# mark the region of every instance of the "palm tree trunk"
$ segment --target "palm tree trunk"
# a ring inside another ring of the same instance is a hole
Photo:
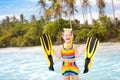
[[[47,19],[46,15],[44,16],[45,24],[47,24]],[[45,13],[46,8],[44,7],[43,8]]]
[[[56,18],[58,24],[59,32],[60,30],[60,25],[59,18]]]
[[[45,24],[47,24],[47,21],[46,16],[44,16]]]
[[[56,18],[58,24],[58,28],[60,24],[59,22],[59,18]]]
[[[70,17],[69,18],[70,24],[70,28],[72,28],[72,23]]]
[[[89,10],[91,18],[92,22],[93,21],[92,17],[92,13],[89,5]]]
[[[85,15],[83,8],[80,9],[82,9],[82,13],[84,22],[85,22],[85,17],[84,13]]]
[[[115,25],[116,27],[115,15],[114,4],[113,0],[112,1],[112,5],[113,15]]]
[[[87,18],[88,20],[87,15],[87,7],[84,7],[84,11],[85,17],[85,22],[88,21]]]
[[[112,5],[113,15],[114,20],[115,19],[115,15],[114,4],[113,0],[112,1]]]
[[[81,5],[81,9],[83,17],[84,22],[85,22],[85,18],[82,6]],[[80,4],[82,5],[82,1],[80,0]]]

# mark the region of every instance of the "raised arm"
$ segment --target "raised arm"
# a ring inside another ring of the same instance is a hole
[[[59,50],[53,50],[54,55],[59,59],[61,59],[61,46],[57,49]]]
[[[78,46],[76,45],[74,45],[75,53],[75,57],[77,58],[81,56],[84,52],[85,48],[83,48],[79,53],[78,50]]]

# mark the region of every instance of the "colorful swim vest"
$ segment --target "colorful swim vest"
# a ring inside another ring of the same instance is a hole
[[[62,64],[62,68],[61,72],[63,76],[74,75],[72,76],[78,75],[80,71],[79,70],[79,69],[76,64],[76,62],[64,62],[63,60]],[[63,47],[61,53],[62,53],[62,57],[66,59],[70,59],[75,58],[75,49],[74,51],[73,47],[69,49],[65,49],[63,45]]]
[[[75,49],[74,51],[73,46],[69,49],[64,48],[64,44],[61,52],[62,54],[62,58],[70,59],[75,58]]]

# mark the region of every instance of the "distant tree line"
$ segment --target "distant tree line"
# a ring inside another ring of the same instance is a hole
[[[74,43],[84,43],[88,37],[92,36],[96,37],[102,42],[107,42],[109,41],[116,42],[120,41],[120,20],[117,18],[115,18],[113,0],[111,0],[112,4],[114,19],[112,19],[104,14],[104,9],[106,5],[105,0],[96,0],[96,4],[99,10],[99,18],[96,20],[92,19],[92,12],[91,7],[90,0],[80,0],[80,7],[82,11],[84,23],[82,25],[79,20],[75,19],[74,18],[74,13],[77,12],[78,12],[75,6],[76,6],[75,4],[76,0],[49,0],[51,3],[52,4],[48,6],[46,2],[46,0],[39,0],[38,3],[40,7],[40,12],[42,12],[44,13],[40,19],[36,19],[36,16],[34,15],[31,16],[31,20],[26,20],[24,14],[22,14],[18,17],[21,19],[16,18],[16,16],[10,17],[8,16],[0,22],[0,48],[3,47],[15,47],[32,46],[36,46],[40,45],[40,43],[39,38],[41,34],[46,33],[50,34],[53,44],[59,44],[60,42],[60,38],[63,28],[68,27],[72,27],[75,38],[74,36]],[[91,16],[92,24],[88,24],[87,15],[88,11],[91,15],[89,16]],[[62,19],[63,16],[67,16],[68,20]],[[74,20],[71,20],[71,16],[72,16]]]
[[[40,45],[39,38],[42,33],[46,33],[50,34],[53,44],[59,44],[60,42],[60,38],[63,28],[67,27],[71,27],[70,26],[69,20],[59,19],[59,27],[57,20],[53,21],[49,21],[49,23],[45,24],[45,19],[41,17],[39,20],[37,20],[34,18],[30,21],[29,22],[24,20],[16,20],[18,19],[10,20],[10,22],[7,16],[6,18],[0,25],[0,47],[15,47],[32,46],[36,46]],[[92,24],[88,24],[86,21],[84,24],[79,24],[81,23],[77,20],[71,20],[72,24],[73,32],[75,36],[74,41],[76,43],[84,43],[88,37],[93,36],[99,38],[101,42],[107,42],[109,41],[116,42],[120,41],[120,20],[116,19],[117,26],[116,24],[116,27],[114,23],[109,17],[105,16],[101,16],[98,20],[93,20],[93,22]],[[24,19],[24,18],[25,17],[21,18]]]

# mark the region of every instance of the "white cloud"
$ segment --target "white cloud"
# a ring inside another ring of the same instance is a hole
[[[23,8],[23,9],[18,10],[18,13],[14,15],[17,16],[18,19],[19,19],[19,15],[22,13],[25,15],[28,20],[28,16],[30,18],[30,15],[34,14],[39,13],[39,10],[38,10],[39,8],[38,7],[32,7],[32,8]],[[83,17],[81,13],[79,14],[77,13],[77,15],[75,15],[75,19],[77,19],[80,20],[81,23],[83,23],[84,22]],[[6,18],[6,16],[9,16],[9,17],[13,16],[14,14],[4,14],[4,15],[0,15],[0,21]],[[98,12],[95,11],[94,12],[92,12],[92,15],[93,15],[93,19],[98,19]],[[117,18],[119,18],[120,19],[120,10],[117,10],[115,12]],[[87,16],[88,22],[91,23],[91,18],[89,13],[87,14],[88,16]],[[119,4],[120,5],[120,0],[114,0],[114,4],[118,5]],[[90,0],[91,3],[93,4],[96,4],[96,0]],[[38,0],[26,0],[26,1],[37,2]],[[113,17],[112,13],[107,13],[108,16]],[[78,0],[76,2],[77,5],[80,5],[80,0]],[[105,0],[107,2],[107,4],[111,3],[111,0]],[[49,1],[47,0],[48,2],[47,3],[49,3]],[[64,17],[65,19],[68,19]],[[18,13],[20,13],[18,14]],[[80,12],[80,11],[79,11]]]
[[[21,19],[19,18],[20,14],[24,14],[25,18],[25,19],[29,20],[31,17],[31,15],[35,14],[36,16],[38,12],[39,13],[38,7],[33,7],[31,8],[24,8],[17,10],[16,9],[16,13],[10,14],[9,13],[7,14],[0,15],[0,21],[1,21],[7,17],[5,16],[9,16],[10,18],[14,16],[12,15],[15,15],[17,19]]]
[[[80,20],[81,23],[84,23],[84,20],[82,14],[78,15],[76,15],[75,18],[76,19]],[[99,13],[97,12],[92,12],[92,18],[96,20],[97,19],[99,18]],[[120,10],[116,10],[118,11],[115,11],[115,17],[117,17],[120,21]],[[90,15],[90,13],[88,13],[87,16],[88,23],[92,23]],[[108,16],[112,18],[113,18],[113,13],[108,14],[106,15]]]
[[[14,15],[6,14],[4,15],[0,15],[0,21],[1,21],[6,18],[6,16],[12,17]]]
[[[117,18],[119,18],[120,20],[120,10],[117,10],[115,13]]]
[[[114,5],[120,5],[120,0],[113,0],[114,1]],[[89,0],[91,4],[96,4],[96,0]],[[112,0],[105,0],[105,1],[107,4],[111,4],[112,2]],[[76,3],[76,4],[80,5],[80,0],[77,0]],[[81,0],[81,1],[82,1],[83,0]]]
[[[11,14],[3,14],[5,15],[0,15],[0,21],[3,21],[1,20],[6,19],[7,16],[11,18],[10,19],[14,16]],[[19,15],[16,15],[15,16],[18,20],[19,18],[20,20]]]
[[[74,19],[76,19],[80,21],[80,23],[84,23],[83,15],[82,14],[78,15],[79,14],[75,15],[74,14]],[[98,20],[98,15],[99,17],[98,12],[92,12],[92,18],[96,20],[97,18]],[[87,16],[88,23],[90,23],[91,25],[92,21],[92,20],[90,16],[90,13],[88,13]],[[63,17],[63,18],[68,20],[69,18]],[[72,21],[73,19],[73,17],[71,17]]]
[[[97,12],[92,12],[92,18],[96,20],[97,19],[99,18],[99,13]],[[81,20],[80,21],[82,24],[84,22],[83,17],[82,15],[77,16],[79,15],[75,16],[75,19]],[[120,10],[116,10],[118,11],[115,11],[115,17],[119,19],[120,21]],[[90,15],[90,13],[88,13],[87,16],[88,23],[92,23]],[[111,14],[108,14],[106,15],[112,18],[113,18],[113,13],[109,13]]]
[[[34,12],[36,12],[38,8],[39,7],[33,7],[29,8],[23,8],[18,11],[22,13],[23,11],[23,13],[26,12],[31,12],[29,13]]]
[[[9,16],[10,18],[14,16],[12,15],[15,15],[17,19],[21,19],[19,18],[20,14],[24,14],[25,18],[26,20],[27,18],[27,20],[31,18],[31,15],[36,14],[34,15],[39,15],[36,13],[39,13],[39,9],[36,5],[36,7],[28,8],[27,7],[19,9],[20,10],[16,10],[16,12],[12,14],[7,13],[9,14],[4,14],[0,15],[0,21],[1,21],[7,17],[5,16]],[[11,11],[12,11],[12,10],[11,9]],[[13,12],[14,12],[14,11],[13,10]]]
[[[120,0],[113,0],[115,6],[116,5],[120,5]],[[110,4],[112,3],[112,0],[106,0],[107,3]]]
[[[0,15],[0,21],[4,19],[6,17],[4,15]]]
[[[120,0],[113,0],[115,5],[118,4],[120,4]],[[25,0],[27,1],[34,2],[38,2],[40,0]],[[93,4],[96,4],[96,0],[91,0],[89,1]],[[105,0],[105,2],[109,4],[110,3],[111,4],[112,3],[111,0]],[[80,0],[76,0],[76,4],[80,4]],[[46,0],[47,3],[50,3],[48,2],[50,1]],[[82,1],[83,0],[81,0],[81,1]]]
[[[78,15],[78,14],[74,16],[74,19],[80,20],[80,23],[84,23],[84,20],[82,14]],[[92,12],[92,18],[96,20],[97,19],[99,18],[99,13],[97,12]],[[115,11],[115,17],[117,17],[120,21],[120,10],[116,10],[118,11]],[[88,13],[87,16],[88,23],[90,23],[91,25],[92,21],[90,15],[90,13]],[[106,15],[109,16],[111,18],[113,18],[113,14],[111,13]],[[63,18],[68,20],[68,18],[65,17]],[[70,18],[73,20],[73,17]]]
[[[116,10],[115,13],[115,17],[119,19],[120,21],[120,10]],[[109,16],[109,17],[113,19],[113,13],[111,13],[107,15]]]
[[[98,12],[92,12],[92,18],[94,19],[98,19],[98,15],[99,17]],[[83,15],[82,14],[79,16],[74,17],[79,20],[80,20],[81,23],[84,23]],[[87,16],[88,23],[92,23],[92,19],[91,18],[90,13],[88,13]]]
[[[98,12],[94,10],[94,13],[92,10],[93,19],[98,19],[99,14],[98,13]],[[77,16],[79,15],[75,16],[75,19],[77,19],[81,21],[81,23],[85,22],[83,20],[82,13],[81,15]],[[120,19],[120,9],[118,10],[117,11],[116,9],[115,14],[118,19]],[[113,0],[114,2],[114,6],[119,6],[120,4],[120,0]],[[106,6],[107,8],[109,4],[110,6],[112,4],[112,0],[105,0],[107,6]],[[91,4],[91,6],[94,5],[96,5],[96,0],[89,0]],[[91,23],[91,18],[89,12],[87,15],[88,15],[87,19],[88,17],[88,22]],[[107,13],[106,15],[111,17],[112,19],[113,15],[112,12]],[[80,0],[77,0],[76,3],[79,7],[80,4]],[[112,10],[111,8],[110,10]],[[82,1],[83,0],[81,0],[81,1]]]

